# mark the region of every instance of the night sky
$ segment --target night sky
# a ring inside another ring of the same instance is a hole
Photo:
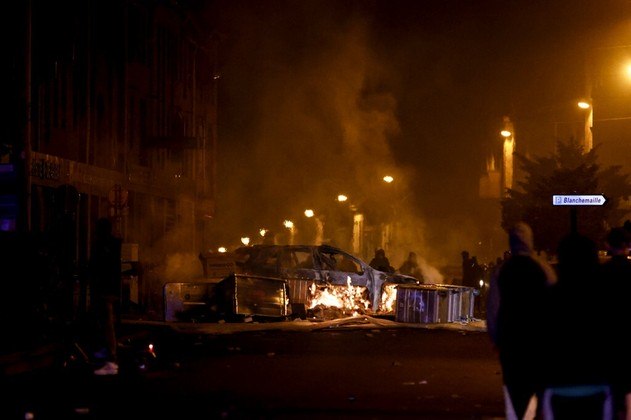
[[[577,118],[572,107],[585,91],[585,60],[594,49],[631,43],[630,1],[580,1],[386,0],[382,1],[298,0],[291,1],[227,0],[208,2],[201,16],[220,38],[218,195],[216,221],[218,239],[251,233],[260,226],[279,227],[284,218],[294,218],[306,207],[323,208],[340,188],[363,200],[397,200],[419,224],[419,251],[430,259],[458,261],[460,249],[471,248],[480,238],[480,226],[489,223],[490,216],[478,198],[478,182],[488,156],[501,150],[500,130],[503,115],[510,115],[515,124],[518,153],[549,154],[555,145],[551,122]],[[385,173],[393,174],[399,182],[394,196],[378,184]]]

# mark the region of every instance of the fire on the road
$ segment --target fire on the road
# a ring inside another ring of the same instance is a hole
[[[386,284],[384,286],[379,309],[380,312],[385,313],[393,312],[394,310],[397,294],[396,288],[397,284]]]
[[[359,311],[364,311],[369,308],[370,304],[369,300],[365,296],[366,288],[361,286],[353,286],[351,283],[351,278],[347,277],[347,286],[337,286],[329,285],[325,287],[318,287],[313,282],[310,287],[311,301],[309,309],[319,307],[338,308],[344,311],[353,311],[355,315]]]

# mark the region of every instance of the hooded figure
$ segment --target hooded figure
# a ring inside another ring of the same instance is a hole
[[[545,366],[543,370],[544,391],[541,400],[542,419],[555,418],[583,419],[592,418],[610,419],[623,417],[613,416],[611,385],[613,379],[621,385],[628,382],[624,371],[628,363],[628,347],[625,341],[617,339],[625,336],[627,309],[622,314],[623,324],[614,324],[611,310],[612,306],[616,306],[616,296],[625,291],[618,287],[608,287],[613,276],[608,274],[609,266],[600,266],[597,244],[589,238],[572,232],[560,241],[557,252],[558,260],[558,282],[553,289],[547,311],[547,333]],[[616,389],[618,410],[624,414],[624,389]],[[623,307],[627,308],[628,295],[624,294]],[[611,330],[616,325],[619,331]]]
[[[527,410],[531,399],[540,389],[542,362],[545,333],[545,313],[542,309],[546,307],[550,288],[556,281],[556,276],[553,268],[535,254],[532,228],[525,223],[519,221],[509,232],[510,256],[492,276],[487,303],[487,331],[498,352],[501,366],[505,390],[507,418],[528,418]]]

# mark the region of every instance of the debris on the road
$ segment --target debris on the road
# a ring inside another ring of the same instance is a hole
[[[407,328],[430,329],[449,329],[467,331],[486,331],[486,321],[474,319],[467,323],[444,323],[422,324],[402,323],[386,319],[363,315],[323,321],[301,320],[293,320],[281,322],[266,323],[177,323],[154,321],[123,320],[123,322],[134,324],[148,324],[166,326],[177,332],[186,333],[209,334],[228,334],[249,331],[265,331],[274,330],[297,331],[313,331],[346,328],[368,328],[372,330],[376,328]]]

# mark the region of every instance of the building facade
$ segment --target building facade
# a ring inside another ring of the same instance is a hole
[[[214,210],[217,127],[217,43],[208,29],[196,24],[193,13],[181,2],[162,0],[73,0],[58,2],[30,0],[19,5],[3,36],[9,71],[4,80],[6,119],[0,133],[0,231],[44,235],[54,244],[68,268],[66,276],[80,277],[88,259],[94,224],[98,218],[108,217],[125,244],[123,258],[149,267],[161,263],[169,253],[198,253],[203,247]]]

